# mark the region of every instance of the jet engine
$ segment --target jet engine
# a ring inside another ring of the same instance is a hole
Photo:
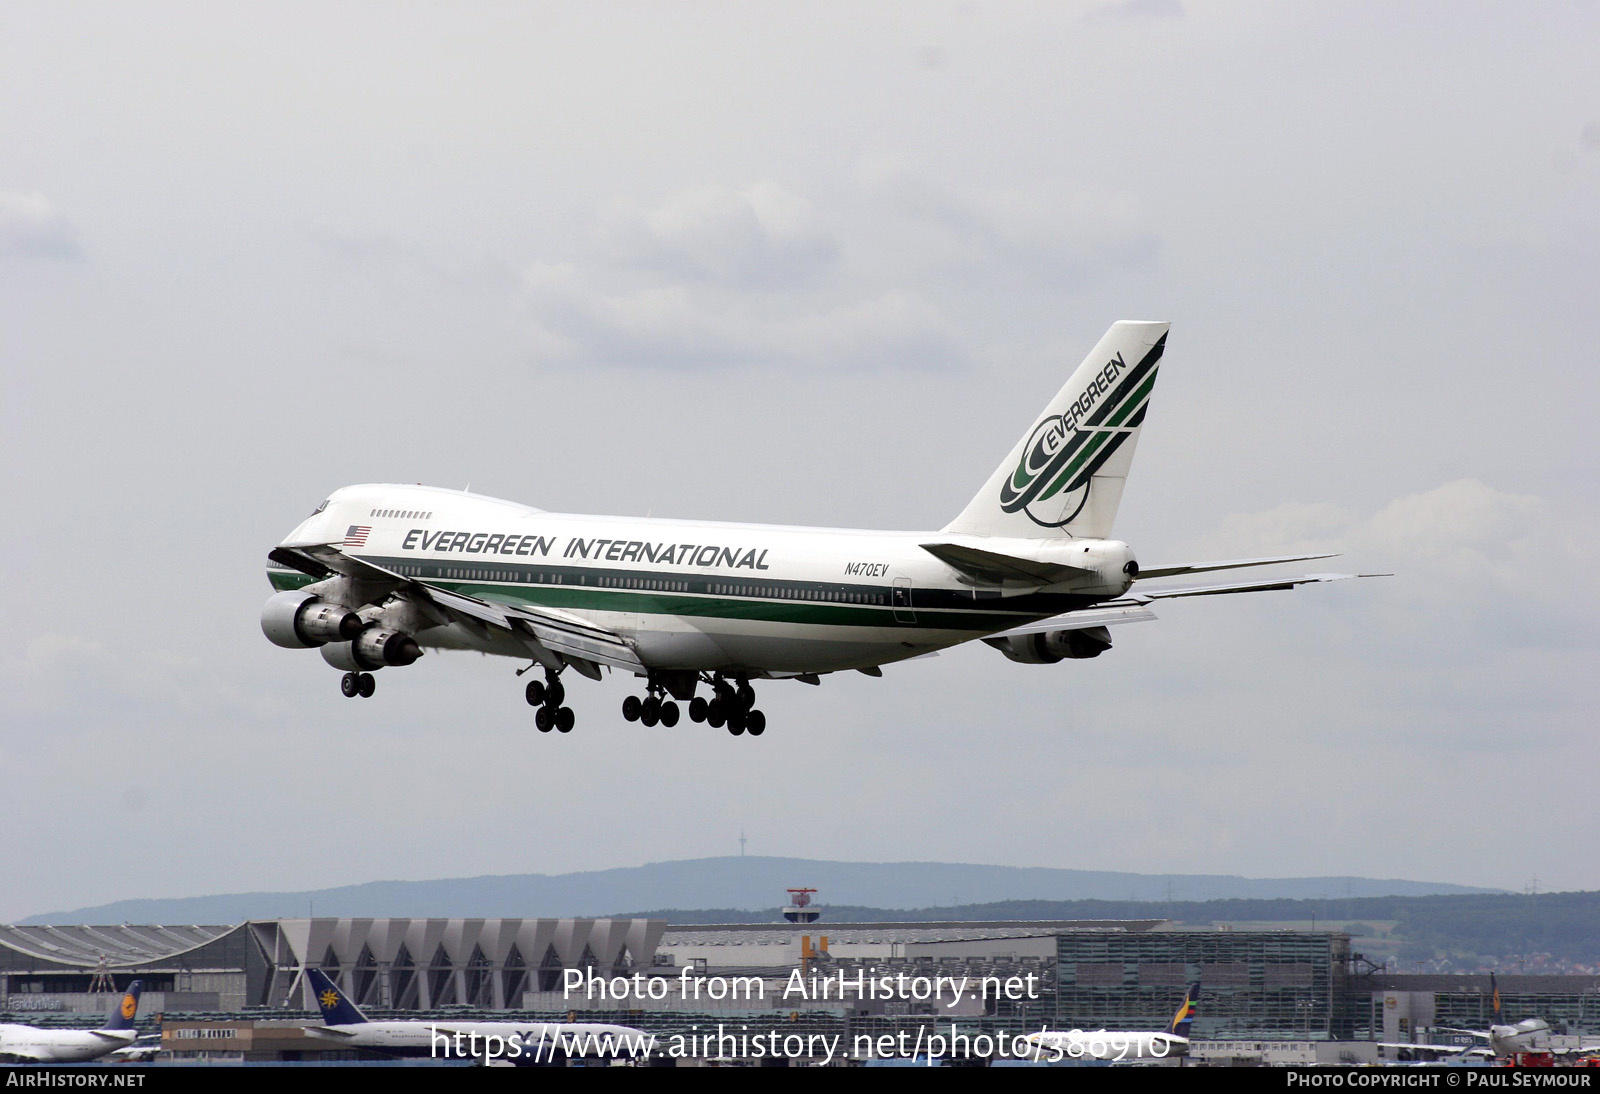
[[[387,666],[403,666],[412,664],[422,656],[422,650],[411,636],[403,632],[386,630],[373,626],[363,631],[353,641],[333,642],[322,646],[321,655],[333,667],[352,672],[372,671]]]
[[[1080,659],[1097,657],[1112,646],[1111,638],[1106,626],[1069,630],[1060,630],[1011,637],[992,641],[1005,656],[1014,661],[1027,664],[1052,664],[1068,658]]]
[[[305,591],[288,591],[276,594],[267,601],[262,611],[261,624],[264,633],[273,643],[285,648],[300,649],[319,647],[326,643],[353,639],[360,635],[364,624],[355,612]]]

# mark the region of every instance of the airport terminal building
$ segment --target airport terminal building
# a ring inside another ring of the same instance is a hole
[[[302,1024],[317,1020],[305,970],[326,971],[370,1017],[470,1017],[612,1021],[660,1032],[738,1021],[743,1028],[854,1035],[945,1028],[1018,1034],[1047,1029],[1165,1029],[1189,984],[1203,985],[1192,1033],[1197,1040],[1302,1045],[1405,1039],[1435,1025],[1486,1026],[1490,988],[1486,977],[1387,977],[1351,954],[1349,936],[1335,932],[1179,930],[1162,920],[686,925],[645,918],[328,918],[260,920],[225,926],[0,926],[0,1021],[95,1026],[115,991],[137,977],[145,982],[140,1024],[179,1054],[271,1059],[327,1049],[297,1041]],[[1537,1014],[1574,1033],[1600,1031],[1600,977],[1501,977],[1499,985],[1511,1018]]]

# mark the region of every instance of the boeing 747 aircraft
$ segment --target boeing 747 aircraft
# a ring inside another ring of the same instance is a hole
[[[48,1029],[16,1024],[0,1024],[0,1060],[51,1064],[83,1062],[96,1059],[133,1044],[138,1036],[134,1024],[143,981],[135,980],[130,984],[104,1026],[95,1030]]]
[[[1167,1027],[1162,1031],[1122,1031],[1094,1030],[1044,1031],[1026,1036],[1025,1041],[1034,1047],[1040,1058],[1056,1062],[1067,1059],[1109,1060],[1115,1062],[1142,1062],[1187,1055],[1190,1044],[1190,1034],[1200,993],[1200,983],[1195,983],[1189,987]]]
[[[644,692],[623,702],[624,718],[673,726],[685,701],[690,719],[755,737],[766,729],[751,682],[788,679],[816,685],[824,674],[852,670],[879,677],[882,666],[981,638],[1013,661],[1037,665],[1098,656],[1112,645],[1108,626],[1156,618],[1148,605],[1163,598],[1281,589],[1357,575],[1323,574],[1199,586],[1147,586],[1152,579],[1329,557],[1314,555],[1141,567],[1128,544],[1109,538],[1165,347],[1168,323],[1124,321],[1113,325],[962,512],[937,532],[885,532],[559,514],[454,490],[409,485],[357,485],[335,491],[270,554],[269,579],[278,591],[262,609],[262,630],[279,647],[319,648],[326,663],[343,671],[343,695],[372,697],[379,668],[411,666],[427,648],[474,650],[528,661],[544,671],[524,689],[541,731],[570,732],[575,721],[563,678],[567,669],[597,680],[605,667],[640,677]]]
[[[654,1047],[654,1037],[640,1029],[612,1024],[457,1020],[369,1020],[323,970],[312,967],[305,972],[325,1024],[306,1028],[311,1036],[337,1042],[340,1048],[363,1049],[398,1057],[461,1058],[523,1066],[560,1065],[573,1058],[647,1059]]]

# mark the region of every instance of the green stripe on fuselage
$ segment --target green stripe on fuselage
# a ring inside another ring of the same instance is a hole
[[[944,629],[987,634],[1088,605],[1093,598],[1059,594],[1029,594],[1005,599],[1005,611],[992,602],[973,608],[971,594],[962,591],[920,588],[913,591],[914,624],[897,619],[887,590],[864,586],[852,587],[862,595],[882,595],[885,603],[872,605],[814,601],[768,596],[631,589],[564,583],[572,574],[563,573],[563,584],[431,577],[424,580],[430,585],[480,598],[562,609],[845,627]],[[279,591],[300,589],[317,580],[295,571],[269,570],[270,583]],[[844,588],[824,583],[745,579],[748,584],[789,591],[794,596],[817,587]],[[655,579],[699,586],[736,584],[735,580],[673,574],[656,575]],[[396,560],[373,559],[377,564],[391,566]],[[591,570],[582,577],[597,579],[602,576]]]

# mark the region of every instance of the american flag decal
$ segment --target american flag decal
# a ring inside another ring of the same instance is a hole
[[[371,526],[354,526],[349,526],[343,545],[347,548],[357,548],[364,547],[368,536],[371,530]]]

